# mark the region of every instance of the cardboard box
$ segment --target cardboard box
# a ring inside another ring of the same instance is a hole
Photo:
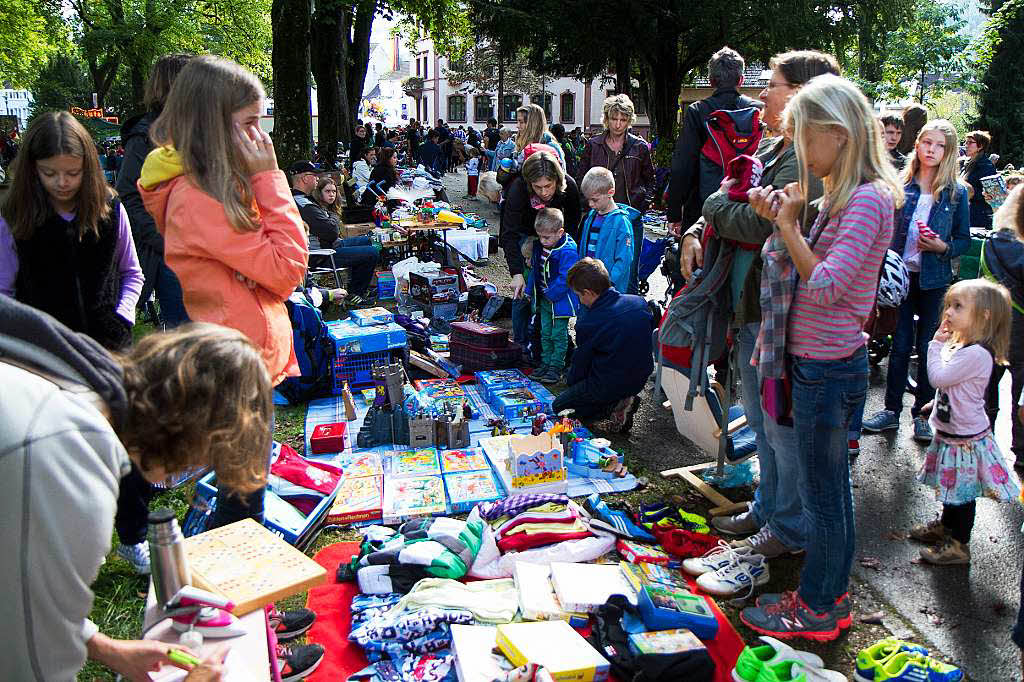
[[[356,310],[350,311],[350,319],[358,325],[362,327],[370,327],[388,324],[394,322],[394,317],[392,313],[383,307],[374,307],[365,309]]]
[[[409,294],[414,300],[427,304],[440,304],[457,303],[459,298],[459,288],[458,275],[445,272],[433,274],[420,274],[412,271],[409,275]]]
[[[310,437],[310,450],[312,454],[341,453],[351,448],[347,431],[347,423],[343,422],[316,425]]]
[[[565,621],[561,620],[515,623],[498,625],[496,642],[503,654],[517,667],[531,662],[543,665],[555,681],[600,682],[609,679],[610,666],[605,658]]]
[[[401,349],[405,347],[407,342],[407,335],[405,329],[393,322],[363,328],[351,320],[335,320],[327,323],[328,333],[335,345],[337,354],[356,354]]]
[[[372,222],[362,222],[364,223],[345,224],[341,225],[340,236],[343,238],[348,238],[365,236],[371,233],[375,229],[376,224]]]

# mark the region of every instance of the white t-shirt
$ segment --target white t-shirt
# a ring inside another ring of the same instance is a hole
[[[919,198],[908,228],[907,240],[904,248],[903,259],[908,270],[914,272],[920,272],[921,266],[921,252],[918,242],[920,235],[917,225],[918,221],[927,224],[934,201],[933,195],[929,193],[922,193]]]
[[[467,175],[471,176],[475,175],[479,175],[479,157],[474,157],[469,160],[466,165],[467,169]]]

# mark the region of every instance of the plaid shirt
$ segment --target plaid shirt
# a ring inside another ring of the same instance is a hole
[[[751,358],[751,365],[756,366],[761,380],[769,378],[782,378],[785,374],[786,335],[789,311],[795,295],[799,274],[789,254],[782,237],[776,228],[761,250],[763,265],[760,286],[760,301],[762,313],[761,325]],[[824,227],[823,218],[827,216],[827,211],[821,211],[811,230],[812,238],[808,241],[812,248]]]
[[[491,521],[503,516],[514,516],[525,510],[542,504],[551,503],[568,504],[569,498],[563,494],[533,493],[535,494],[519,494],[489,503],[482,503],[477,506],[481,517],[486,520]]]

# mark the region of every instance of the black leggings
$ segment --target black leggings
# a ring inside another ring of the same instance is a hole
[[[964,545],[969,543],[972,529],[975,521],[976,505],[975,500],[965,504],[959,505],[944,504],[941,519],[942,525],[949,530],[952,537]]]

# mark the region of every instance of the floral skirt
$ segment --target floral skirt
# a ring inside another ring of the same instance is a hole
[[[1008,467],[991,433],[987,432],[983,436],[972,439],[947,439],[936,434],[926,451],[924,464],[918,474],[918,481],[936,489],[936,498],[943,503],[953,505],[966,504],[982,496],[1005,502],[1015,501],[1019,496],[1021,484],[1012,467]]]

